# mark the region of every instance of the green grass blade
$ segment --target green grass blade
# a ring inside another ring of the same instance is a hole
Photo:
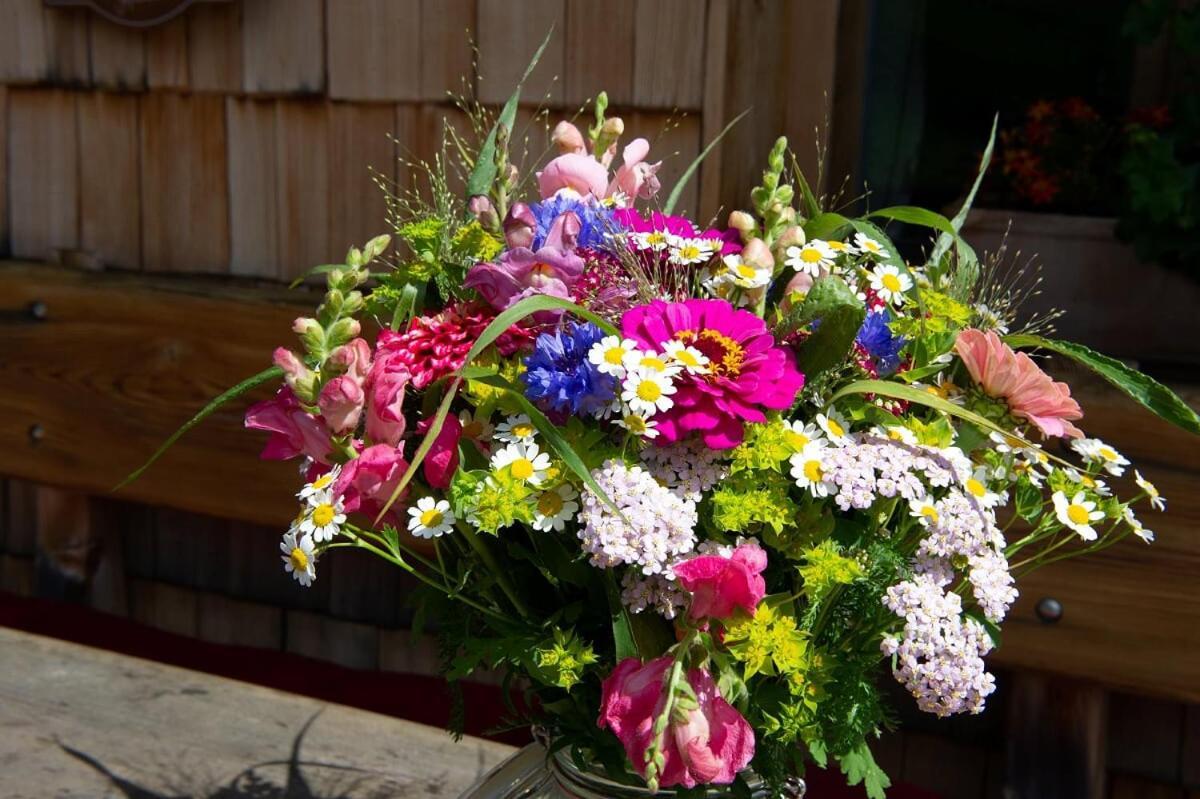
[[[378,527],[390,509],[412,480],[442,429],[452,403],[462,382],[463,377],[456,377],[443,398],[433,419],[430,426],[404,474],[389,498],[374,521],[374,526]]]
[[[929,264],[937,264],[954,243],[958,233],[965,222],[992,159],[997,131],[999,115],[997,114],[994,118],[988,142],[982,155],[978,172],[975,180],[961,208],[951,221],[954,231],[953,235],[943,232],[938,237],[929,258]]]
[[[470,365],[479,354],[489,346],[514,324],[535,313],[547,310],[563,310],[583,318],[595,324],[610,335],[615,335],[618,331],[613,325],[590,311],[567,300],[545,295],[539,295],[526,298],[499,314],[482,332],[479,338],[467,353],[464,365]]]
[[[672,213],[683,189],[698,169],[700,165],[710,152],[736,124],[748,114],[750,109],[747,109],[730,121],[713,139],[689,165],[681,175],[669,195],[663,208],[663,213],[668,215]]]

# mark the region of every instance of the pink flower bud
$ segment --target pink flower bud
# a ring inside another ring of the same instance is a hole
[[[322,388],[318,401],[323,417],[330,432],[338,435],[350,432],[357,426],[362,411],[365,395],[361,386],[348,376],[341,376],[330,381]]]
[[[572,153],[584,154],[586,151],[583,137],[577,127],[573,124],[565,120],[559,122],[554,129],[551,136],[551,140],[561,154]]]
[[[748,233],[754,230],[756,225],[754,218],[748,213],[740,210],[736,210],[730,213],[728,221],[728,226],[742,233]]]
[[[536,219],[530,209],[525,203],[517,202],[511,206],[504,222],[504,232],[507,245],[509,249],[515,249],[521,247],[531,247],[533,242],[536,228]]]
[[[751,238],[745,245],[741,254],[743,261],[759,268],[774,268],[775,262],[770,250],[762,240],[758,238]]]
[[[798,226],[791,226],[786,228],[776,241],[776,248],[778,252],[792,246],[800,246],[804,245],[806,241],[806,237],[802,228]]]
[[[489,198],[484,195],[477,195],[470,198],[468,205],[468,210],[483,227],[492,230],[496,229],[499,225],[499,221],[497,213],[494,206]]]

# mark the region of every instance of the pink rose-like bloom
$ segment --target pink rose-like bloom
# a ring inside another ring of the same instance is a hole
[[[723,698],[709,673],[702,669],[693,669],[686,676],[698,699],[698,708],[688,712],[685,721],[672,720],[663,738],[663,768],[658,780],[661,787],[683,786],[689,788],[702,784],[729,784],[749,763],[755,752],[754,732],[747,720]],[[635,658],[624,659],[603,683],[599,726],[611,730],[621,742],[629,760],[640,775],[645,776],[645,753],[652,742],[654,718],[661,713],[664,700],[664,677],[672,665],[672,658],[664,656],[643,665]]]
[[[692,595],[689,615],[692,619],[711,618],[728,618],[738,608],[752,614],[766,593],[765,579],[760,575],[767,565],[767,553],[755,543],[747,543],[737,547],[729,558],[718,555],[702,555],[683,561],[673,568],[678,582]]]
[[[322,463],[326,462],[331,448],[324,420],[305,411],[289,387],[283,386],[272,399],[254,404],[246,412],[244,422],[246,428],[270,432],[271,436],[260,455],[261,459],[286,460],[302,454]]]
[[[323,417],[330,432],[340,436],[355,429],[361,416],[365,399],[365,394],[360,383],[348,375],[342,375],[331,380],[322,388],[318,401]]]
[[[558,156],[549,162],[543,170],[537,173],[539,190],[543,199],[551,197],[563,189],[570,189],[583,196],[590,195],[598,199],[604,199],[608,183],[608,170],[603,164],[586,154],[570,152]]]
[[[402,408],[405,395],[405,390],[410,380],[410,374],[404,369],[389,372],[379,369],[377,374],[373,373],[368,383],[367,401],[366,432],[372,443],[384,443],[394,446],[398,445],[405,430],[406,423]]]
[[[346,463],[332,489],[335,496],[342,498],[345,510],[349,512],[360,512],[375,517],[389,499],[408,467],[402,449],[384,444],[376,444],[363,450],[358,457]],[[399,520],[398,508],[400,497],[388,516]]]
[[[607,194],[611,196],[619,192],[625,195],[630,203],[636,199],[651,199],[657,194],[661,186],[657,174],[662,162],[651,164],[645,162],[651,146],[645,138],[636,138],[625,147],[622,154],[623,164],[617,170],[607,190]]]
[[[804,376],[796,369],[792,352],[777,345],[763,320],[749,311],[734,309],[728,301],[691,299],[673,304],[659,300],[631,309],[622,316],[623,335],[635,341],[642,349],[661,352],[668,341],[680,341],[701,351],[710,361],[707,374],[684,374],[679,377],[673,407],[657,416],[660,443],[670,444],[694,433],[701,435],[706,445],[713,449],[730,449],[743,441],[745,422],[766,422],[763,409],[784,410],[791,406],[804,383]]]
[[[448,488],[459,463],[458,443],[462,435],[462,424],[456,416],[451,414],[446,417],[440,430],[422,464],[423,472],[426,482],[433,488],[441,490]],[[418,424],[418,432],[425,433],[432,424],[432,419],[427,419]]]
[[[976,329],[967,329],[960,332],[955,343],[955,349],[973,378],[988,395],[1005,400],[1014,415],[1027,420],[1048,436],[1079,438],[1084,433],[1070,422],[1084,417],[1079,404],[1072,398],[1068,384],[1054,381],[1024,353],[1016,353],[993,331],[982,332]]]

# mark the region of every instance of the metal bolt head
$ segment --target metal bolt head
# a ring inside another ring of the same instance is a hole
[[[48,317],[48,307],[46,303],[39,300],[35,300],[30,303],[28,307],[29,316],[33,319],[39,321],[45,321]]]
[[[1045,597],[1039,600],[1035,608],[1035,612],[1038,617],[1043,623],[1050,624],[1056,623],[1061,620],[1064,610],[1062,603],[1056,599],[1051,597]]]
[[[45,436],[45,431],[43,426],[39,423],[35,423],[28,429],[28,434],[30,442],[35,445],[41,442]]]

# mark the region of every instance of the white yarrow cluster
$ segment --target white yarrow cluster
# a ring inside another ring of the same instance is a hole
[[[692,439],[665,446],[645,447],[640,454],[645,468],[662,484],[686,499],[698,502],[702,495],[729,475],[722,451],[708,448],[699,439]]]

